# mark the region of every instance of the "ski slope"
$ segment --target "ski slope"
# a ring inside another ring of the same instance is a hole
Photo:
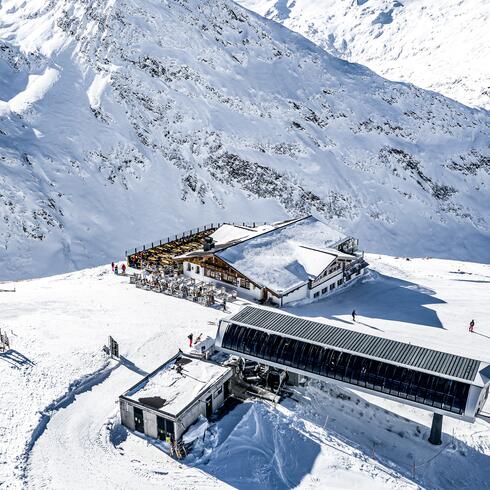
[[[249,403],[240,405],[209,429],[205,438],[185,460],[176,462],[150,441],[128,432],[118,422],[117,396],[184,346],[189,332],[213,335],[222,312],[133,287],[125,277],[114,276],[106,266],[64,275],[15,283],[16,293],[0,293],[3,326],[12,340],[12,350],[0,356],[2,395],[0,399],[0,481],[8,489],[121,488],[326,488],[461,488],[482,489],[490,486],[490,424],[479,420],[472,425],[445,417],[442,447],[433,447],[427,441],[431,418],[430,413],[352,391],[315,383],[277,406]],[[292,312],[342,326],[474,357],[489,361],[490,345],[489,305],[490,265],[431,259],[411,259],[368,255],[373,272],[349,290],[313,304],[288,308]],[[121,362],[109,361],[101,349],[110,334],[120,343]],[[477,333],[469,334],[466,325],[474,317]],[[349,314],[355,306],[359,320],[353,325]],[[230,304],[229,308],[235,312],[241,304]],[[4,283],[1,289],[10,289],[14,284]]]

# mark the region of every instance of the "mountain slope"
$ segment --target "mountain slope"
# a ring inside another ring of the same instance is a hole
[[[217,219],[264,220],[313,211],[362,239],[363,245],[373,251],[490,260],[488,223],[490,155],[489,147],[490,117],[486,111],[471,109],[436,94],[405,84],[388,82],[363,67],[334,58],[300,36],[271,21],[264,20],[229,1],[67,0],[42,5],[18,0],[6,0],[0,6],[0,160],[0,279],[46,274],[110,260],[126,248]]]
[[[418,0],[238,0],[241,4],[302,34],[332,54],[347,60],[364,64],[389,79],[410,82],[424,88],[436,91],[469,105],[490,108],[490,66],[487,61],[490,57],[490,37],[488,26],[490,19],[490,3],[485,0],[446,0],[442,2],[431,2]]]

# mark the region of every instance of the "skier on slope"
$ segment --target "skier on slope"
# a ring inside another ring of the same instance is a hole
[[[355,308],[352,312],[352,319],[354,323],[356,320],[356,313]]]
[[[193,335],[191,332],[188,336],[189,342],[189,347],[192,347],[193,343]]]
[[[469,325],[469,332],[474,332],[474,327],[475,323],[473,319],[472,319]]]
[[[113,261],[111,265],[112,267],[112,272],[114,272],[115,268],[115,264]]]
[[[123,263],[121,267],[122,271],[123,276],[126,272],[126,265]]]

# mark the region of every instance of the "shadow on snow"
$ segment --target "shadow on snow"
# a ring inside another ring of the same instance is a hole
[[[36,364],[21,353],[14,349],[10,349],[5,352],[0,353],[0,359],[12,365],[12,367],[19,369],[22,366],[33,366]]]
[[[286,489],[296,487],[306,475],[310,473],[317,457],[321,451],[321,445],[312,438],[293,427],[289,418],[270,406],[259,402],[255,403],[244,403],[237,406],[210,429],[203,440],[196,443],[192,451],[184,461],[190,466],[196,467],[233,487],[241,490],[263,488]]]
[[[300,425],[307,421],[325,429],[326,440],[321,443],[340,451],[337,440],[356,450],[353,455],[364,461],[370,457],[379,463],[386,473],[396,478],[396,474],[403,475],[406,479],[424,487],[437,489],[488,488],[488,482],[490,459],[489,454],[490,444],[485,434],[479,438],[473,434],[474,447],[448,433],[443,433],[441,446],[431,445],[428,441],[430,427],[406,418],[364,399],[355,392],[328,383],[314,382],[305,390],[298,390],[296,400],[286,398],[284,405],[298,417]],[[490,429],[490,424],[482,422],[488,428],[481,433],[487,434]]]
[[[355,308],[358,317],[356,322],[376,330],[382,330],[372,324],[368,319],[381,319],[439,328],[444,328],[438,317],[436,312],[427,306],[446,303],[435,296],[435,291],[411,282],[370,271],[368,275],[357,283],[333,296],[322,301],[304,305],[289,307],[284,309],[301,316],[322,316],[327,319],[333,317],[337,321],[355,326],[351,321],[344,320],[337,317],[344,315],[350,317],[351,313]]]

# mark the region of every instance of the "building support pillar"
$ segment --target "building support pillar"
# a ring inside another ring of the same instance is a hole
[[[443,415],[437,413],[433,413],[433,418],[429,440],[430,444],[439,445],[442,443],[442,431]]]

